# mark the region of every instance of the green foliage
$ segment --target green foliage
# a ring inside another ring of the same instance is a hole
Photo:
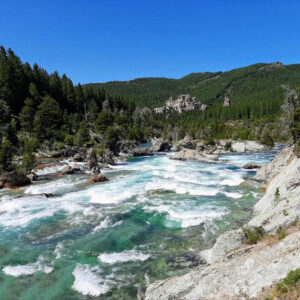
[[[295,145],[294,152],[297,157],[300,157],[300,138]]]
[[[277,230],[276,233],[278,235],[279,239],[284,239],[286,236],[286,232],[283,227],[280,226]]]
[[[86,122],[82,121],[80,124],[80,125],[74,140],[74,144],[78,146],[82,146],[87,142],[89,141],[89,131]]]
[[[293,270],[288,273],[287,277],[280,281],[277,285],[277,291],[283,293],[288,293],[291,288],[295,287],[299,284],[300,280],[300,268]]]
[[[34,167],[35,159],[34,151],[37,149],[38,145],[38,141],[34,138],[28,138],[30,139],[26,139],[24,143],[24,152],[22,162],[22,167],[25,171],[29,171]]]
[[[1,169],[5,171],[9,171],[11,169],[12,165],[12,158],[13,150],[11,142],[7,139],[6,138],[2,141],[0,149],[0,165]]]
[[[299,140],[300,136],[300,107],[297,107],[293,115],[291,126],[291,130],[294,141],[295,142],[297,142]]]
[[[266,131],[262,137],[261,139],[261,143],[269,147],[273,147],[274,146],[274,142],[272,137],[268,131]]]
[[[260,240],[262,239],[265,234],[264,230],[261,226],[253,229],[247,228],[243,228],[244,237],[245,239],[245,243],[250,244],[255,244]]]
[[[27,98],[24,102],[25,105],[23,107],[19,116],[20,123],[23,129],[29,133],[31,134],[33,129],[33,117],[35,113],[34,104],[33,100],[31,98]]]
[[[288,216],[289,214],[289,212],[288,211],[284,209],[282,212],[284,216]]]
[[[42,103],[38,107],[35,117],[34,122],[34,129],[36,136],[40,139],[49,139],[54,138],[61,122],[62,116],[60,107],[58,102],[49,96],[42,97]]]
[[[113,124],[114,120],[113,114],[109,111],[105,110],[106,111],[102,111],[98,116],[95,122],[95,127],[97,131],[102,133],[105,132],[106,129]]]
[[[278,187],[277,187],[274,194],[274,203],[277,204],[278,204],[278,203],[280,200],[280,192]]]

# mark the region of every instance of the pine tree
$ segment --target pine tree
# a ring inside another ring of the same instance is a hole
[[[7,139],[6,138],[2,141],[0,149],[0,165],[1,169],[5,171],[9,171],[11,169],[12,165],[13,148],[11,142]]]
[[[25,104],[23,107],[21,112],[19,116],[20,123],[23,129],[31,135],[33,129],[33,125],[34,113],[35,112],[34,107],[34,102],[31,98],[27,98],[24,103]]]
[[[272,137],[268,131],[266,131],[262,137],[261,142],[263,144],[269,147],[273,147],[274,146],[274,142]]]
[[[293,115],[293,117],[291,125],[291,130],[294,141],[296,143],[300,137],[300,107],[297,107]]]
[[[25,140],[24,145],[24,152],[22,162],[22,166],[25,171],[29,171],[33,168],[35,161],[35,157],[34,152],[37,146],[37,142],[34,138],[30,138],[30,139]]]

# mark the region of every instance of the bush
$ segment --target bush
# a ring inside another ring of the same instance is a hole
[[[269,132],[264,132],[266,133],[262,136],[261,143],[269,147],[273,147],[274,146],[274,142],[272,137]]]
[[[278,204],[278,203],[280,200],[280,192],[278,187],[277,187],[275,192],[274,195],[274,203],[277,204]]]
[[[297,157],[300,157],[300,138],[295,145],[294,152]]]
[[[286,233],[284,229],[280,226],[277,230],[276,232],[279,238],[280,239],[284,239],[286,237]]]
[[[262,229],[262,226],[252,229],[248,228],[243,228],[244,238],[245,236],[245,242],[248,244],[255,244],[260,240],[262,239],[265,233],[263,228]]]
[[[296,287],[296,286],[300,281],[300,268],[299,268],[289,272],[286,278],[285,278],[277,284],[277,291],[283,293],[287,293],[291,288]]]

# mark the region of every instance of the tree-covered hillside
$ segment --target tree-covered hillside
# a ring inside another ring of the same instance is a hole
[[[226,72],[208,73],[193,73],[180,79],[154,78],[143,78],[130,81],[118,82],[96,83],[86,85],[94,89],[104,88],[111,94],[121,95],[133,100],[137,105],[144,106],[155,107],[163,105],[165,100],[171,96],[175,97],[180,94],[187,93],[197,97],[200,102],[208,104],[210,107],[223,105],[224,97],[227,96],[231,99],[232,107],[226,110],[223,114],[227,114],[229,119],[249,118],[253,117],[255,118],[263,116],[266,114],[277,114],[280,110],[284,97],[284,93],[283,84],[292,87],[300,86],[300,65],[283,65],[279,63],[269,64],[260,63]]]

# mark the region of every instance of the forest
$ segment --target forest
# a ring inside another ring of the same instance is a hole
[[[226,72],[208,73],[194,73],[180,79],[152,78],[144,78],[126,82],[111,82],[100,84],[74,85],[71,79],[64,74],[60,76],[57,71],[51,74],[37,64],[24,63],[11,49],[5,49],[2,45],[0,52],[0,162],[2,171],[13,169],[13,157],[22,157],[21,168],[26,171],[31,169],[34,163],[34,152],[61,149],[67,146],[88,147],[95,147],[100,151],[107,149],[114,152],[118,141],[131,140],[138,143],[150,141],[154,137],[162,137],[168,140],[181,139],[187,134],[196,139],[203,139],[212,142],[216,139],[224,138],[265,140],[268,136],[276,140],[286,140],[290,137],[289,121],[290,115],[282,118],[284,103],[291,98],[296,98],[300,84],[300,65],[284,66],[280,63],[268,64],[258,64]],[[171,96],[175,97],[182,93],[189,93],[209,106],[205,112],[195,111],[182,113],[154,114],[153,107],[161,105]],[[230,97],[232,102],[231,107],[223,107],[224,96]]]

